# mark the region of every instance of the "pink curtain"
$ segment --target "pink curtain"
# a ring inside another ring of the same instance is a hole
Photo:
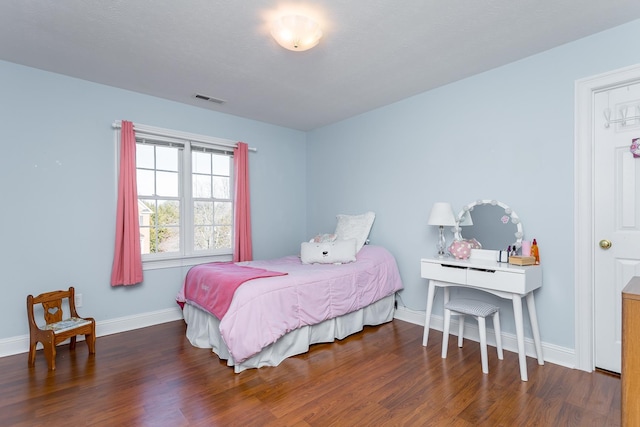
[[[135,135],[132,122],[122,121],[119,178],[117,207],[115,248],[111,279],[111,286],[136,284],[142,282],[143,278],[141,255],[136,174],[136,148]]]
[[[237,146],[234,150],[235,191],[235,215],[234,220],[235,226],[234,233],[235,239],[234,246],[233,261],[235,262],[252,260],[252,247],[251,230],[250,205],[248,159],[248,147],[246,143],[238,142]]]

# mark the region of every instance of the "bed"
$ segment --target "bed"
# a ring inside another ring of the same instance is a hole
[[[187,337],[193,346],[210,349],[238,373],[247,369],[278,365],[286,358],[307,352],[311,344],[335,341],[362,330],[365,325],[378,325],[393,320],[396,292],[403,288],[395,259],[391,253],[381,246],[366,245],[357,251],[354,262],[339,264],[304,264],[299,256],[290,256],[273,260],[241,262],[233,265],[279,274],[273,277],[263,277],[247,280],[237,287],[223,315],[214,315],[208,303],[199,294],[212,294],[208,284],[199,284],[207,292],[199,292],[189,287],[189,274],[177,299],[183,305],[184,318],[187,325]]]

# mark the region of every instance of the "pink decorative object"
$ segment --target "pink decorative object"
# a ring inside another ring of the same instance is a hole
[[[468,259],[471,254],[471,249],[481,249],[481,244],[475,239],[470,239],[468,240],[461,240],[455,241],[449,246],[449,251],[455,258],[460,259]]]
[[[474,238],[466,240],[470,245],[472,249],[481,249],[482,247],[482,245]]]
[[[326,234],[319,234],[314,237],[309,241],[312,243],[328,243],[336,241],[338,235],[334,234],[330,234],[324,233]]]
[[[451,244],[449,248],[449,252],[457,259],[466,259],[470,257],[471,251],[471,245],[468,241],[464,240],[458,240],[460,241],[455,241]]]

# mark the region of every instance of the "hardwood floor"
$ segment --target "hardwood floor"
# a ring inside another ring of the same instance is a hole
[[[236,374],[208,350],[191,347],[185,336],[185,324],[179,321],[96,339],[96,356],[90,356],[83,341],[72,353],[66,345],[58,348],[56,372],[49,372],[42,352],[38,351],[35,368],[27,368],[27,353],[0,359],[0,426],[72,425],[141,426],[533,426],[620,426],[620,378],[600,372],[588,373],[547,363],[539,367],[534,358],[528,358],[529,382],[520,382],[517,354],[506,351],[504,361],[498,361],[494,347],[489,348],[489,375],[482,375],[478,343],[466,341],[464,349],[458,349],[454,337],[450,338],[448,359],[440,358],[441,333],[432,330],[428,348],[421,346],[422,327],[396,320],[378,327],[367,327],[363,332],[334,343],[313,345],[309,353],[285,360],[279,367],[255,369]]]

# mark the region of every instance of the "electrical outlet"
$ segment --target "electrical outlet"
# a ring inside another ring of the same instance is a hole
[[[82,307],[83,297],[82,299],[82,294],[79,293],[74,295],[75,297],[75,304],[76,308],[81,307]]]

